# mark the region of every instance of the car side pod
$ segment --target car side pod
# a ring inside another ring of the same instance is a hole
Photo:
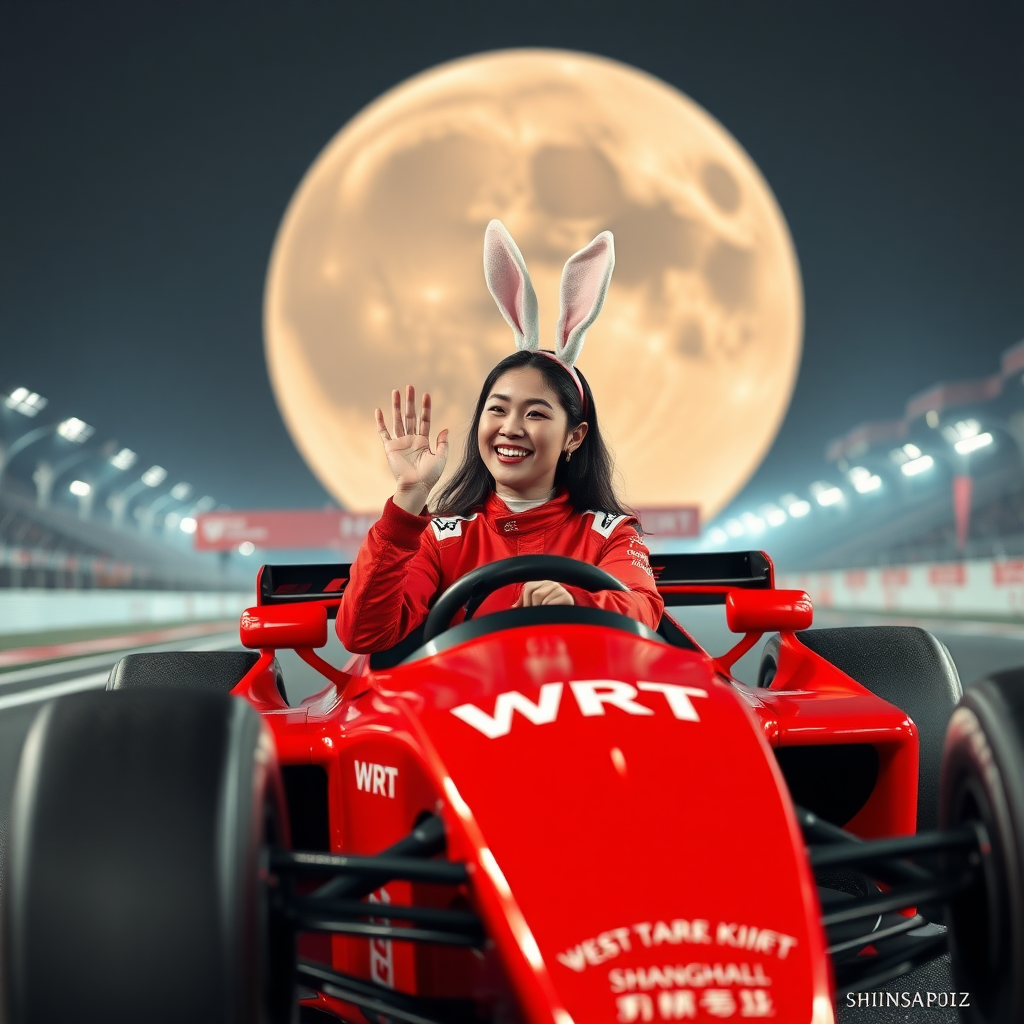
[[[725,603],[727,625],[731,632],[745,634],[742,640],[714,662],[721,673],[728,676],[733,665],[758,642],[765,632],[792,632],[809,628],[813,620],[813,605],[804,591],[771,589],[763,590],[735,589],[727,593]]]

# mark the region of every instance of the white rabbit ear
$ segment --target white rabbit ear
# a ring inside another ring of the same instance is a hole
[[[569,258],[563,269],[560,288],[560,312],[556,330],[556,353],[559,359],[570,366],[574,364],[582,348],[586,332],[601,311],[614,267],[614,246],[612,232],[603,230],[592,242]]]
[[[485,232],[484,253],[484,270],[487,286],[500,311],[513,330],[517,350],[537,350],[539,346],[538,315],[537,298],[523,256],[508,231],[498,219],[490,220]]]

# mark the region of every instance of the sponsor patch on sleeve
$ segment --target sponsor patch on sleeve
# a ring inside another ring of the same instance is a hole
[[[590,510],[588,513],[594,517],[592,528],[597,532],[606,538],[610,537],[611,532],[615,529],[617,525],[628,517],[624,515],[601,511]]]
[[[649,562],[649,552],[645,544],[639,536],[635,535],[630,538],[629,547],[629,552],[631,564],[636,568],[640,569],[648,575],[653,577],[653,572]]]

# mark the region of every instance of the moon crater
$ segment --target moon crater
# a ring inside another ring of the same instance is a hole
[[[559,51],[523,50],[483,54],[439,66],[400,84],[366,108],[331,140],[303,179],[284,217],[271,258],[265,298],[265,336],[269,375],[284,419],[304,458],[331,494],[354,510],[377,510],[393,487],[374,427],[373,407],[387,405],[391,389],[411,381],[434,396],[434,432],[445,425],[464,435],[483,376],[513,347],[509,332],[485,288],[481,265],[483,229],[492,217],[501,218],[516,239],[531,270],[540,305],[543,347],[552,347],[560,270],[567,257],[606,227],[616,234],[616,269],[604,311],[589,333],[579,365],[589,379],[627,500],[641,507],[696,502],[709,517],[741,487],[766,454],[788,406],[802,349],[802,293],[798,264],[784,218],[759,170],[733,137],[695,102],[657,79],[612,60]]]

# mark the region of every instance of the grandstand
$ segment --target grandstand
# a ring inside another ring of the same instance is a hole
[[[141,535],[101,523],[84,521],[60,507],[40,508],[32,498],[6,485],[0,495],[0,587],[20,587],[85,589],[106,588],[160,590],[219,591],[252,587],[252,579],[224,561],[200,556]]]
[[[824,467],[777,501],[746,510],[733,509],[711,524],[703,546],[720,549],[741,544],[766,547],[784,571],[806,571],[976,559],[1018,558],[1024,556],[1024,350],[1023,341],[1003,352],[998,372],[980,379],[937,384],[907,400],[902,418],[860,424],[826,446]]]
[[[0,587],[57,590],[236,591],[251,590],[256,566],[228,554],[216,555],[193,552],[188,530],[196,528],[193,515],[216,505],[211,497],[195,499],[188,484],[171,482],[162,467],[153,466],[141,473],[135,472],[136,454],[111,442],[93,445],[94,429],[74,416],[37,426],[37,417],[49,403],[38,394],[20,386],[3,397],[0,414]]]

